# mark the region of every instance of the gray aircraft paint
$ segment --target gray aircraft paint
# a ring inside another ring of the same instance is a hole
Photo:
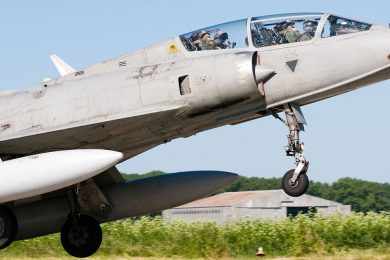
[[[223,125],[247,120],[268,114],[266,109],[277,107],[289,102],[293,102],[304,105],[360,87],[383,79],[382,72],[389,67],[390,42],[389,29],[375,25],[370,31],[325,39],[317,38],[312,41],[257,49],[252,46],[245,49],[238,49],[217,51],[187,52],[178,37],[124,56],[97,64],[76,73],[45,83],[46,87],[21,92],[3,93],[0,97],[0,154],[16,156],[53,150],[80,148],[104,148],[124,152],[127,159],[154,146],[176,138],[190,136],[198,132]],[[257,93],[250,78],[250,69],[251,55],[255,52],[259,53],[262,67],[276,71],[276,76],[265,85],[265,98]],[[188,74],[192,93],[184,97],[180,95],[178,78]],[[297,59],[296,69],[292,71],[285,63]],[[237,114],[237,110],[246,112],[236,118],[231,114]],[[234,102],[241,102],[241,107],[236,108]],[[218,118],[228,118],[221,122]]]
[[[374,26],[368,31],[322,39],[320,31],[312,41],[260,48],[254,48],[251,38],[250,27],[247,27],[249,47],[245,48],[213,51],[188,52],[178,37],[118,58],[106,61],[54,80],[43,82],[41,87],[21,92],[0,92],[0,155],[2,159],[10,159],[26,155],[58,150],[86,148],[107,149],[123,152],[126,160],[158,145],[180,137],[189,137],[199,132],[230,124],[236,124],[269,115],[283,110],[284,105],[291,103],[302,106],[390,78],[390,29],[380,26]],[[10,203],[10,207],[17,210],[16,216],[24,228],[19,238],[30,237],[57,231],[69,210],[68,205],[63,205],[58,216],[54,213],[57,203],[67,203],[65,190],[43,196]],[[117,172],[108,172],[94,179],[103,192],[122,184]],[[191,90],[189,93],[181,94],[179,78],[186,77]],[[117,200],[125,203],[127,192],[112,197],[108,191],[108,196],[113,205]],[[128,208],[126,212],[118,213],[112,220],[139,214]],[[54,225],[46,231],[39,231],[39,227],[46,219]],[[164,201],[164,206],[171,206],[184,201],[178,200],[170,193],[171,201]],[[35,214],[43,204],[47,211],[45,216]],[[204,189],[195,194],[189,200],[206,194]],[[324,24],[329,15],[323,15],[320,24]],[[149,190],[142,194],[147,198],[154,190]],[[296,67],[286,64],[296,60]]]

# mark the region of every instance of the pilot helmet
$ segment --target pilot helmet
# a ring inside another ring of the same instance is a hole
[[[314,33],[316,31],[318,24],[318,22],[314,20],[305,20],[303,24],[303,28],[305,32]]]
[[[215,35],[215,39],[217,39],[222,42],[223,42],[227,41],[229,37],[227,33],[221,30],[218,30]]]
[[[282,22],[277,26],[275,26],[275,29],[279,31],[282,31],[288,29],[288,27],[292,26],[293,28],[295,24],[295,22],[291,20],[287,20]]]
[[[280,32],[285,29],[285,22],[277,24],[274,26],[274,30],[278,32]]]
[[[204,36],[209,35],[211,34],[207,31],[203,30],[204,31],[200,31],[199,34],[199,39],[202,39]]]

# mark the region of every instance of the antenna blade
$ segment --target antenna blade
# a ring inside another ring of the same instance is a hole
[[[69,74],[74,73],[77,71],[69,65],[56,55],[51,55],[50,58],[57,70],[61,76],[65,76]]]

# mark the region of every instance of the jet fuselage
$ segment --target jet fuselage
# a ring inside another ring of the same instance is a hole
[[[197,51],[188,51],[179,37],[172,39],[115,59],[106,61],[54,80],[43,82],[40,88],[21,92],[3,93],[0,97],[0,153],[3,158],[12,158],[34,153],[79,148],[101,148],[123,152],[127,159],[158,145],[180,137],[187,137],[205,130],[229,124],[244,122],[283,110],[283,106],[289,103],[305,105],[353,90],[389,78],[390,56],[390,29],[380,26],[373,26],[368,30],[322,39],[319,31],[312,40],[257,48],[252,44],[244,48],[237,48]],[[265,82],[256,82],[256,67],[272,71],[276,74]],[[323,17],[320,24],[325,22]]]

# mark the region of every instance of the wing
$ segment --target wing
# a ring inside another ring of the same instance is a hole
[[[130,115],[123,116],[115,119],[101,120],[88,125],[76,125],[63,129],[55,129],[44,132],[32,132],[25,134],[19,134],[19,136],[11,136],[0,141],[0,155],[4,158],[13,158],[28,155],[53,151],[73,149],[85,149],[89,148],[119,151],[125,154],[126,159],[143,152],[161,143],[162,133],[158,132],[158,127],[165,128],[160,124],[163,122],[171,122],[178,120],[177,116],[181,111],[187,108],[184,106],[161,106],[142,111],[135,111]]]

